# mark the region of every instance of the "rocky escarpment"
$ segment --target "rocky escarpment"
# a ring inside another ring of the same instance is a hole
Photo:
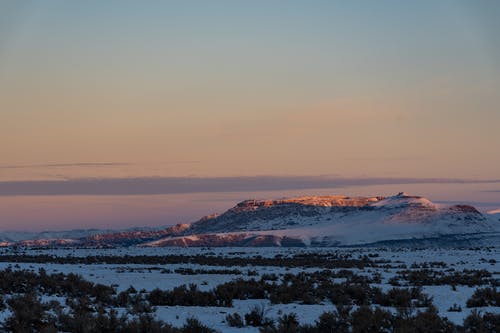
[[[188,229],[191,226],[188,224],[178,224],[164,229],[143,231],[139,230],[135,231],[127,231],[112,233],[97,234],[89,236],[83,239],[80,239],[80,244],[83,244],[87,246],[109,246],[118,245],[122,246],[139,244],[165,237],[172,237],[177,235]]]
[[[365,244],[391,240],[438,238],[445,236],[475,234],[495,232],[498,226],[474,208],[466,205],[444,206],[438,205],[423,197],[401,193],[390,197],[379,197],[315,196],[273,200],[245,200],[222,214],[216,214],[204,217],[174,237],[169,237],[148,243],[148,246],[225,246],[246,246],[252,244],[284,246],[284,244],[325,246],[340,245]]]
[[[373,210],[372,204],[384,199],[383,197],[359,197],[337,196],[310,196],[289,199],[269,200],[246,200],[239,203],[234,207],[222,214],[215,214],[207,216],[192,224],[190,228],[185,230],[184,234],[191,234],[213,232],[245,231],[287,228],[288,227],[297,224],[296,220],[301,218],[308,219],[312,219],[322,216],[326,214],[345,213],[367,210]]]

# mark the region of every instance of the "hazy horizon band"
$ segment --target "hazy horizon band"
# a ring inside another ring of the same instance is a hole
[[[312,176],[255,176],[253,177],[145,177],[123,178],[87,178],[64,180],[7,181],[0,182],[0,196],[47,196],[80,195],[146,195],[179,194],[209,192],[241,192],[270,191],[331,188],[351,186],[410,184],[477,184],[500,183],[499,179],[483,180],[442,178],[347,178]]]

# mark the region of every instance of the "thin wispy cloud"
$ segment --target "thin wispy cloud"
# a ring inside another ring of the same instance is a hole
[[[252,177],[216,177],[212,178],[192,177],[158,177],[136,178],[87,178],[63,180],[31,181],[8,181],[0,182],[0,196],[32,196],[103,195],[151,195],[220,192],[242,192],[275,191],[310,189],[339,188],[353,186],[412,184],[451,184],[484,183],[500,183],[498,179],[486,180],[439,178],[352,178],[301,176],[256,176]]]
[[[41,164],[30,164],[8,165],[0,165],[0,169],[21,169],[44,168],[90,168],[111,167],[130,166],[141,165],[136,163],[116,162],[84,162],[82,163],[63,163]],[[160,165],[183,164],[196,164],[202,162],[197,160],[188,160],[184,161],[172,161],[158,164]]]
[[[125,166],[132,165],[131,163],[111,162],[106,162],[102,163],[66,163],[44,164],[38,164],[16,165],[0,165],[0,169],[19,169],[40,168],[62,168],[85,167],[106,167]]]

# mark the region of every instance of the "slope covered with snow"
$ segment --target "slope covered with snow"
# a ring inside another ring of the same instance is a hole
[[[75,229],[77,230],[54,231],[31,232],[15,231],[8,231],[0,232],[0,241],[9,242],[16,242],[29,240],[50,239],[73,239],[85,237],[101,233],[105,233],[112,232],[112,230],[92,229]]]
[[[366,244],[392,240],[419,239],[428,239],[460,235],[468,235],[489,234],[497,232],[499,223],[478,211],[474,207],[465,205],[441,206],[433,203],[426,198],[400,193],[391,197],[354,197],[336,196],[306,197],[278,200],[250,200],[244,201],[220,215],[208,216],[193,224],[179,235],[150,242],[147,246],[244,246],[248,244],[259,245],[308,245],[325,246]]]

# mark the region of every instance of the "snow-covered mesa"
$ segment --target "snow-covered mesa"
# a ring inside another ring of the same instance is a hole
[[[413,240],[437,240],[449,242],[463,242],[472,238],[488,238],[498,234],[500,224],[498,220],[480,212],[471,206],[465,205],[444,206],[436,204],[423,197],[400,193],[394,196],[385,197],[316,196],[277,200],[245,200],[223,214],[206,217],[193,224],[181,235],[166,238],[147,243],[148,246],[165,246],[178,245],[185,246],[208,245],[272,245],[293,246],[306,245],[323,246],[356,245],[390,241]]]
[[[168,246],[345,246],[371,244],[422,245],[431,243],[441,245],[486,245],[497,242],[500,238],[500,210],[483,214],[471,206],[465,205],[444,206],[436,204],[423,197],[400,193],[390,197],[309,196],[296,198],[269,200],[245,200],[223,213],[208,215],[191,224],[181,224],[161,229],[137,229],[121,231],[85,231],[33,234],[8,234],[0,235],[1,245],[42,246],[145,246],[149,247]]]

